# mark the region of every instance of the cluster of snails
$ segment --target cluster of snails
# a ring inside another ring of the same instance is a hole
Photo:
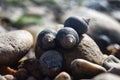
[[[35,52],[35,56],[34,58],[30,58],[24,59],[23,56],[24,56],[33,48],[34,40],[32,36],[28,31],[22,30],[18,30],[0,34],[0,79],[3,80],[82,80],[87,79],[98,80],[103,78],[103,80],[104,80],[104,77],[100,77],[104,75],[98,75],[102,73],[103,73],[108,76],[110,76],[114,80],[120,80],[120,77],[112,75],[111,73],[115,74],[120,75],[119,70],[120,72],[120,60],[114,56],[112,55],[105,55],[101,52],[99,48],[92,38],[89,37],[86,33],[88,29],[89,19],[87,20],[83,18],[79,17],[69,17],[64,23],[64,27],[59,29],[60,30],[56,31],[52,29],[44,29],[38,34],[37,39],[35,46],[35,51],[32,52],[34,53]],[[116,49],[116,48],[110,46],[109,49],[113,51],[110,51],[116,53],[116,52],[120,53]],[[5,75],[8,74],[10,75]]]
[[[64,24],[64,28],[61,29],[57,32],[52,29],[46,29],[42,31],[39,33],[37,43],[38,41],[38,46],[44,49],[45,50],[51,49],[55,49],[56,46],[64,49],[72,49],[74,47],[78,46],[79,42],[80,42],[80,38],[82,34],[87,32],[88,28],[88,24],[86,23],[89,23],[82,18],[80,19],[76,17],[71,17],[67,19]]]
[[[82,19],[84,18],[79,19],[74,17],[71,17],[67,19],[64,24],[64,28],[60,29],[57,33],[55,30],[51,29],[45,29],[39,33],[37,43],[38,41],[38,45],[43,49],[46,50],[51,49],[55,49],[56,46],[59,47],[66,49],[70,49],[78,45],[80,41],[80,38],[82,34],[87,32],[88,28],[87,22],[84,22],[86,21]]]
[[[75,17],[69,17],[64,23],[64,27],[62,28],[57,32],[51,29],[45,29],[39,33],[38,37],[37,38],[37,42],[35,50],[35,54],[37,59],[38,59],[39,67],[41,71],[42,74],[41,75],[46,77],[46,76],[52,79],[59,80],[72,80],[72,79],[69,75],[68,77],[69,74],[73,76],[73,79],[73,80],[76,79],[76,80],[82,78],[88,77],[89,78],[94,76],[97,74],[101,73],[106,72],[106,69],[98,65],[96,65],[102,63],[102,54],[99,50],[97,51],[95,43],[85,34],[87,32],[88,28],[89,19],[87,20],[83,19],[85,18]],[[92,46],[95,46],[94,48],[91,48],[91,50],[94,50],[95,48],[96,50],[94,53],[94,51],[89,54],[89,48],[88,49],[88,51],[86,51],[87,47],[93,47]],[[86,71],[82,70],[85,66],[89,66],[90,67],[86,67]],[[89,73],[90,75],[89,70],[91,70],[90,72],[94,72],[93,73],[90,77]],[[90,44],[89,44],[89,38],[91,43],[92,41],[92,45]],[[76,66],[80,66],[80,70],[78,67]],[[92,54],[94,56],[89,56]],[[94,57],[95,57],[93,60],[91,59]],[[99,57],[100,57],[100,59],[96,58]],[[88,54],[87,56],[84,54]],[[83,47],[81,46],[86,45]],[[98,63],[96,64],[95,65],[94,63]],[[87,39],[88,41],[88,42],[86,41]],[[89,60],[90,62],[88,62]],[[65,77],[66,79],[64,79]],[[96,67],[97,66],[99,67]],[[64,72],[65,71],[67,72]],[[82,76],[79,76],[80,75]],[[67,75],[67,78],[66,77]],[[62,79],[59,79],[60,78]]]

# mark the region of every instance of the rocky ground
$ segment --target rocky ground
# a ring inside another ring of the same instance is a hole
[[[0,80],[120,80],[120,22],[120,0],[65,0],[67,1],[61,0],[0,0]]]

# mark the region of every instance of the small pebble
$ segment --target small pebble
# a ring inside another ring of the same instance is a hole
[[[66,72],[62,72],[60,73],[56,76],[54,80],[72,80],[70,75]]]
[[[118,68],[117,66],[115,67],[113,67],[108,70],[109,73],[112,73],[120,76],[120,63]]]
[[[4,76],[6,79],[7,80],[17,80],[13,75],[7,74],[8,75],[4,75]]]
[[[120,77],[117,75],[109,73],[102,73],[104,74],[100,74],[94,77],[93,80],[120,80]]]

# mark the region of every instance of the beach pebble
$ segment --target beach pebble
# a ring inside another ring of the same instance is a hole
[[[93,78],[93,80],[120,80],[120,77],[114,74],[108,73],[105,73],[98,75]]]
[[[76,59],[72,61],[71,64],[71,70],[74,77],[78,79],[81,78],[91,78],[101,73],[103,73],[107,72],[105,68],[99,65],[95,64],[83,59]]]
[[[54,80],[72,80],[70,75],[66,72],[62,72],[60,73],[56,76]]]
[[[18,31],[13,31],[6,33],[0,35],[0,60],[1,58],[0,63],[2,65],[8,65],[13,64],[17,62],[25,55],[26,55],[26,54],[30,49],[33,44],[33,38],[31,34],[27,31],[23,30],[16,30]]]
[[[84,34],[83,34],[82,38],[79,44],[76,48],[68,50],[64,50],[59,48],[58,51],[63,54],[64,58],[64,68],[68,70],[69,70],[71,62],[75,59],[80,58],[84,59],[97,64],[101,65],[103,62],[103,55],[99,48],[96,44],[88,35]]]

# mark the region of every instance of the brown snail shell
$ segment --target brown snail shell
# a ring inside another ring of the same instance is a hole
[[[83,38],[82,38],[80,43],[79,43],[78,47],[74,48],[76,49],[67,50],[63,50],[59,49],[59,53],[60,52],[63,54],[64,58],[64,64],[65,62],[64,67],[65,69],[69,70],[70,64],[74,59],[81,58],[89,61],[97,64],[101,65],[103,61],[103,55],[99,48],[96,44],[88,35],[84,34],[83,33]]]
[[[1,58],[0,63],[2,65],[8,65],[13,64],[23,57],[25,55],[27,55],[25,54],[29,51],[33,44],[33,38],[31,34],[27,31],[23,30],[19,30],[17,31],[13,31],[6,33],[0,35],[0,60]]]

